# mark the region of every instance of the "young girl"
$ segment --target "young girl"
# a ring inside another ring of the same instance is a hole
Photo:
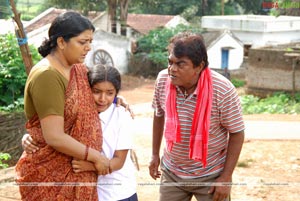
[[[132,138],[130,129],[132,126],[132,119],[129,112],[125,111],[125,107],[116,107],[114,101],[121,87],[121,78],[120,74],[116,68],[102,65],[97,65],[89,69],[88,76],[94,99],[96,103],[101,123],[103,135],[103,139],[102,154],[109,159],[109,174],[98,176],[97,193],[98,191],[98,199],[102,201],[115,201],[119,200],[130,201],[137,201],[135,171],[135,167],[130,157],[129,150],[133,148]],[[74,159],[72,162],[73,169],[75,173],[86,171],[96,171],[93,163],[86,161]],[[24,140],[23,145],[27,152],[27,149]]]

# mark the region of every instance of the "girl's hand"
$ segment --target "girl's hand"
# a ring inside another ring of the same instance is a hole
[[[24,134],[21,141],[22,145],[23,148],[25,152],[30,153],[34,153],[39,150],[39,148],[37,144],[31,137],[29,134]]]
[[[74,172],[77,173],[85,171],[96,171],[96,170],[92,162],[76,159],[73,159],[72,162],[72,167]]]
[[[110,160],[104,156],[102,154],[99,159],[96,161],[95,161],[94,165],[97,171],[98,175],[105,175],[110,173]]]

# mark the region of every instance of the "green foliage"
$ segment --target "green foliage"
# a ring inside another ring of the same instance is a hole
[[[46,5],[50,7],[52,6],[53,7],[69,9],[77,10],[81,11],[84,15],[87,15],[88,11],[97,11],[106,10],[107,6],[107,0],[80,0],[76,1],[72,0],[63,0],[65,1],[57,0],[48,0],[50,1],[45,1],[47,2]]]
[[[265,11],[262,7],[262,3],[263,1],[256,1],[242,0],[234,0],[234,2],[240,5],[243,9],[243,14],[247,14],[264,15],[268,14],[270,11],[269,9],[265,9]],[[269,1],[265,1],[263,2],[271,2]]]
[[[10,33],[5,35],[0,35],[0,47],[1,45],[0,53],[0,110],[8,111],[15,110],[19,109],[23,107],[23,98],[24,92],[23,94],[25,84],[27,77],[25,70],[25,66],[24,65],[19,47],[16,38],[13,34]],[[38,53],[36,49],[32,46],[30,46],[31,53],[32,55],[33,63],[36,63],[41,58]]]
[[[246,81],[245,80],[235,79],[231,79],[232,84],[237,88],[242,87],[245,85]]]
[[[296,94],[294,98],[292,98],[290,94],[287,94],[282,92],[278,92],[266,98],[262,99],[261,99],[252,95],[248,95],[244,96],[241,97],[241,102],[244,114],[300,114],[300,93]]]
[[[8,153],[4,153],[0,152],[0,169],[7,168],[8,166],[8,164],[6,164],[2,161],[6,161],[10,159],[11,157]]]
[[[131,0],[129,8],[129,12],[136,13],[156,14],[169,15],[189,15],[188,17],[191,17],[193,13],[195,17],[196,16],[213,15],[221,15],[221,0],[211,0],[207,1],[191,0],[187,1],[177,0],[142,0],[144,1],[138,0]],[[237,3],[234,1],[227,1],[225,4],[225,14],[237,14],[238,12],[236,7]],[[190,10],[191,14],[187,14]],[[189,19],[187,18],[187,20],[191,20]]]
[[[155,64],[161,66],[161,68],[165,68],[167,65],[167,59],[168,55],[167,50],[168,43],[170,38],[176,34],[180,32],[187,31],[198,33],[200,32],[200,29],[194,27],[182,25],[178,25],[177,27],[173,28],[166,28],[153,30],[149,32],[149,34],[143,37],[138,40],[138,47],[137,54],[147,53],[148,54],[148,58]]]

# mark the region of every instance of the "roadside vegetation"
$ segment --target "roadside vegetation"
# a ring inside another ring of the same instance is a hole
[[[7,161],[11,158],[10,154],[6,153],[4,153],[0,152],[0,169],[3,169],[8,167],[10,166],[6,163],[4,162]]]

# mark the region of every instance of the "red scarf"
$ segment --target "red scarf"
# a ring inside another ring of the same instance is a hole
[[[204,167],[206,167],[206,162],[207,154],[210,123],[211,110],[212,104],[212,83],[211,72],[208,66],[207,68],[202,71],[196,88],[197,100],[192,125],[190,137],[190,143],[189,158],[197,161],[201,161]],[[168,150],[171,151],[173,146],[174,142],[181,142],[180,124],[177,111],[176,102],[176,88],[171,82],[169,77],[166,84],[166,104],[165,127],[164,134],[166,141]]]

